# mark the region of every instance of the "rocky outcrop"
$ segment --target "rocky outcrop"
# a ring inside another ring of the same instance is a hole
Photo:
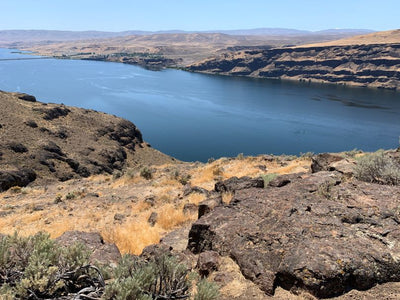
[[[217,182],[215,185],[215,191],[220,193],[225,192],[234,192],[238,190],[246,189],[252,187],[264,188],[264,181],[262,178],[258,178],[242,177],[240,178],[236,177],[232,177],[224,181]]]
[[[109,265],[110,264],[116,264],[121,258],[121,254],[119,250],[115,244],[110,244],[105,242],[100,234],[96,232],[69,231],[68,231],[56,239],[57,243],[63,246],[67,246],[72,245],[76,243],[80,243],[84,245],[91,253],[90,258],[91,262]]]
[[[173,162],[171,158],[153,149],[143,141],[142,134],[134,124],[126,120],[100,112],[56,104],[49,104],[38,102],[34,96],[25,94],[0,92],[0,100],[2,107],[0,111],[0,171],[8,172],[2,184],[3,188],[16,185],[24,186],[29,181],[17,179],[20,177],[15,175],[16,170],[31,169],[37,176],[37,180],[50,180],[55,179],[63,181],[74,178],[87,177],[93,174],[110,173],[131,166]],[[10,177],[14,175],[13,184]],[[10,169],[13,173],[8,173]]]
[[[127,64],[137,65],[151,70],[160,70],[164,68],[176,66],[182,59],[175,59],[167,58],[161,55],[150,55],[152,54],[144,55],[124,54],[120,55],[114,54],[109,55],[108,53],[104,55],[95,55],[83,58],[85,60],[105,61],[114,62],[121,62]]]
[[[188,66],[189,71],[200,72],[239,76],[290,79],[312,82],[322,82],[392,89],[398,89],[400,85],[400,44],[371,44],[369,45],[356,45],[294,48],[278,48],[267,50],[251,50],[228,53]]]
[[[0,192],[2,192],[14,186],[24,187],[35,180],[36,178],[36,174],[33,170],[29,169],[20,169],[22,170],[6,171],[0,171]]]
[[[252,188],[237,190],[230,204],[216,207],[193,224],[189,233],[188,248],[195,253],[202,253],[206,251],[215,251],[223,257],[231,257],[238,265],[243,275],[256,284],[267,294],[272,295],[278,287],[293,291],[303,290],[322,298],[337,296],[354,289],[365,290],[382,283],[400,281],[400,233],[399,229],[400,219],[400,186],[387,186],[350,180],[338,171],[320,171],[316,173],[292,177],[283,185],[279,184],[265,188]]]

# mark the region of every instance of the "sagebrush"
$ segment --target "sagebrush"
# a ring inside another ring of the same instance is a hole
[[[400,185],[400,163],[394,158],[390,156],[386,153],[382,151],[377,151],[379,152],[364,155],[358,159],[357,167],[356,165],[355,170],[355,177],[360,180],[368,182],[391,185]]]

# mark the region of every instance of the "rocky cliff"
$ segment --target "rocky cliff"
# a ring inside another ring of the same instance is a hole
[[[291,48],[278,48],[267,50],[249,50],[223,54],[217,57],[211,58],[195,64],[190,65],[186,68],[191,71],[227,75],[263,78],[288,79],[312,82],[319,82],[374,87],[379,88],[396,89],[400,88],[400,43],[386,44],[345,45],[331,46],[319,46]]]
[[[357,162],[337,155],[322,154],[313,158],[311,168],[314,173],[302,173],[280,176],[273,180],[264,188],[255,181],[247,178],[231,179],[215,184],[215,192],[231,191],[235,194],[229,205],[220,204],[196,221],[190,229],[188,247],[195,255],[211,251],[218,253],[222,257],[229,257],[236,262],[244,276],[255,284],[268,295],[273,295],[279,286],[296,294],[306,291],[318,298],[328,298],[338,296],[353,290],[366,290],[378,284],[400,281],[399,256],[400,252],[399,225],[399,206],[400,186],[394,186],[363,182],[353,177],[353,169]],[[352,299],[398,299],[390,296],[390,289],[370,297],[363,295]],[[396,162],[398,168],[400,160],[400,152],[389,152]],[[224,283],[229,286],[229,279]]]
[[[141,132],[129,121],[97,111],[72,107],[56,104],[49,104],[38,102],[34,96],[17,93],[0,92],[1,109],[0,114],[0,191],[5,190],[14,185],[24,186],[37,178],[41,180],[50,179],[57,179],[63,181],[73,178],[87,177],[93,174],[110,173],[133,165],[171,162],[171,158],[153,149],[143,141]]]

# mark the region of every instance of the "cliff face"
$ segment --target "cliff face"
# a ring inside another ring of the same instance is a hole
[[[240,51],[216,57],[188,66],[188,70],[196,72],[213,73],[217,74],[267,78],[293,79],[303,81],[322,82],[363,86],[392,89],[398,89],[400,85],[400,44],[371,44],[369,45],[354,45],[296,48],[286,48],[263,50]]]

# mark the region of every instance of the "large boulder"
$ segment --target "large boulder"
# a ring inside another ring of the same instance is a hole
[[[332,171],[335,169],[331,167],[331,164],[339,161],[344,159],[343,157],[336,154],[326,153],[322,153],[312,157],[312,162],[311,167],[312,173],[315,173],[321,171]]]
[[[0,171],[0,192],[1,192],[5,191],[14,186],[24,187],[35,180],[36,178],[36,174],[33,170],[29,169],[19,169],[21,170],[7,171]]]
[[[121,258],[121,254],[119,250],[115,244],[106,243],[100,234],[96,232],[69,231],[68,231],[56,239],[59,244],[63,246],[68,246],[73,244],[79,242],[85,245],[91,252],[90,261],[102,264],[116,264]]]
[[[238,190],[247,189],[252,187],[263,188],[264,186],[264,181],[261,177],[257,178],[253,178],[245,176],[246,177],[232,177],[224,181],[220,181],[215,184],[215,191],[220,192],[234,192]]]
[[[400,210],[400,187],[380,185],[356,181],[342,180],[343,174],[336,172],[321,171],[303,178],[293,178],[290,183],[283,186],[264,189],[253,188],[236,191],[230,205],[219,206],[194,223],[190,231],[188,248],[195,253],[213,250],[224,256],[228,256],[238,263],[243,275],[255,283],[267,294],[274,294],[276,287],[282,287],[289,290],[301,289],[323,298],[342,294],[352,289],[364,290],[385,282],[400,281]]]

